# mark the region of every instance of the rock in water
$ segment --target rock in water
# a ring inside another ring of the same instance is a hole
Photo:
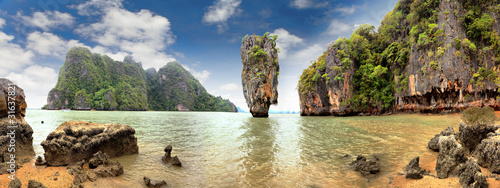
[[[367,176],[371,175],[376,174],[380,171],[380,166],[379,159],[375,156],[373,156],[373,158],[369,160],[368,160],[364,157],[360,155],[360,156],[357,157],[357,159],[349,164],[354,170],[360,172],[363,176]]]
[[[278,57],[275,39],[276,41],[277,36],[268,36],[266,34],[263,36],[244,36],[240,52],[243,66],[242,74],[241,78],[242,82],[244,96],[251,113],[252,113],[253,117],[268,117],[268,112],[270,105],[278,103],[278,91],[277,87],[278,83],[279,68]]]
[[[123,167],[118,161],[115,163],[108,159],[111,158],[105,153],[101,153],[103,152],[99,151],[90,159],[89,166],[92,170],[88,173],[90,178],[90,176],[99,178],[104,177],[115,177],[120,175],[124,173]]]
[[[406,167],[406,171],[405,169],[406,174],[405,178],[412,179],[419,179],[423,178],[423,174],[425,173],[425,170],[420,167],[419,166],[419,157],[415,157],[417,158],[412,159],[408,165]]]
[[[177,156],[174,156],[172,160],[172,165],[182,167],[182,163],[180,161]]]
[[[149,178],[144,176],[143,178],[146,186],[148,187],[157,188],[161,187],[168,184],[167,183],[165,180],[160,181],[152,180]]]
[[[451,126],[441,132],[440,134],[435,135],[435,137],[431,139],[428,143],[428,148],[435,151],[439,151],[439,144],[438,144],[440,136],[447,136],[456,134],[454,132],[453,126],[452,128]]]
[[[108,162],[109,162],[109,156],[107,154],[103,153],[100,151],[98,151],[98,152],[94,154],[94,156],[90,159],[89,163],[89,167],[90,169],[94,169],[98,167],[100,165],[102,165]]]
[[[33,147],[33,136],[32,138],[33,131],[31,127],[24,119],[26,112],[27,105],[25,101],[25,97],[23,89],[16,85],[8,79],[0,78],[0,174],[5,174],[9,165],[2,165],[6,162],[14,161],[18,163],[22,161],[18,158],[30,158],[36,156]],[[9,146],[11,142],[15,143],[15,147]],[[11,154],[15,154],[15,158],[10,158]]]
[[[491,172],[496,173],[500,173],[500,129],[493,133],[489,133],[489,137],[483,140],[482,141],[476,148],[473,155],[478,159],[478,163],[482,166],[488,168]]]
[[[470,158],[465,165],[462,172],[459,177],[459,181],[463,187],[480,188],[487,188],[489,184],[486,180],[486,176],[483,175],[479,166],[474,158]]]
[[[162,161],[165,163],[169,163],[171,161],[171,157],[172,145],[168,145],[164,150],[166,152],[164,156],[162,157]]]
[[[48,188],[45,186],[41,183],[37,181],[33,180],[29,180],[28,187],[29,188]]]
[[[465,155],[465,151],[461,144],[456,141],[454,134],[449,136],[441,136],[439,140],[439,153],[438,158],[436,162],[436,170],[438,178],[442,179],[446,178],[450,176],[458,176],[460,173],[461,164],[467,161],[467,159]]]
[[[126,155],[138,153],[137,139],[134,135],[136,131],[128,125],[116,124],[98,124],[89,122],[77,121],[69,121],[62,124],[54,131],[47,136],[46,140],[41,143],[45,151],[45,159],[50,166],[58,166],[74,164],[83,160],[90,160],[96,152],[101,151],[109,155],[110,158]]]

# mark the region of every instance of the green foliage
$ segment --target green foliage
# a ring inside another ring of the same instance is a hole
[[[43,110],[47,109],[47,104],[46,104],[42,106],[41,109]]]
[[[313,81],[315,82],[320,81],[318,80],[322,77],[321,76],[320,74],[316,72],[314,76],[313,77]]]
[[[391,106],[394,99],[393,92],[393,84],[391,80],[391,76],[389,71],[387,67],[382,67],[381,65],[375,66],[372,64],[366,64],[359,67],[354,76],[354,85],[357,91],[351,100],[351,104],[362,107],[364,109],[371,107],[375,107],[379,106],[385,108],[387,108]]]
[[[439,64],[438,63],[434,61],[430,61],[429,65],[432,69],[437,70],[439,68]]]
[[[482,108],[478,107],[471,107],[462,112],[461,119],[464,123],[470,126],[490,125],[494,125],[498,120],[498,118],[495,114],[494,109],[488,106]]]
[[[470,42],[467,38],[466,38],[462,40],[462,45],[466,48],[470,50],[471,52],[475,52],[477,49],[475,44]]]
[[[455,37],[454,42],[453,46],[454,46],[456,50],[460,50],[461,46],[461,42],[460,39],[456,38]]]

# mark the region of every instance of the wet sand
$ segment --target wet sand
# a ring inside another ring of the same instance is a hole
[[[23,166],[16,171],[16,177],[20,180],[22,184],[22,188],[27,188],[29,180],[35,180],[42,183],[44,186],[54,188],[66,188],[71,186],[73,182],[74,177],[68,173],[66,167],[57,167],[35,166],[35,158],[29,162],[22,165]],[[8,174],[0,175],[0,187],[8,187],[11,181],[12,180],[8,178]],[[57,171],[60,175],[56,176],[55,175]],[[55,177],[58,180],[54,180]]]

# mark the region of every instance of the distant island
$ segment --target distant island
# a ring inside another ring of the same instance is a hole
[[[141,63],[137,62],[130,56],[126,56],[123,61],[116,61],[107,56],[92,52],[88,49],[83,47],[73,47],[67,52],[65,63],[60,69],[57,84],[49,93],[47,100],[47,104],[43,109],[54,110],[64,109],[83,110],[112,110],[135,111],[155,110],[162,111],[214,111],[237,112],[236,106],[228,100],[209,94],[197,79],[192,76],[179,62],[170,62],[157,71],[153,68],[144,70]]]

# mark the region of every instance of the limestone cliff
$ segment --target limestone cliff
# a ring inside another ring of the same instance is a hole
[[[378,114],[388,112],[429,112],[434,113],[459,111],[470,106],[490,106],[500,110],[500,103],[498,99],[500,52],[500,24],[497,20],[500,15],[500,2],[491,0],[473,1],[451,0],[400,0],[392,11],[387,14],[376,33],[373,26],[363,25],[356,30],[349,39],[341,38],[329,45],[323,56],[305,70],[298,84],[301,110],[301,115],[353,115],[361,113]]]
[[[275,40],[277,39],[277,36],[267,36],[267,32],[264,36],[244,36],[242,43],[241,50],[240,50],[243,67],[241,79],[243,87],[243,93],[251,113],[255,117],[268,117],[268,112],[270,105],[278,103],[278,92],[277,87],[278,83],[279,67],[278,58]]]
[[[191,111],[236,111],[236,107],[228,100],[208,94],[200,83],[186,70],[177,62],[170,63],[157,72],[154,68],[144,70],[141,63],[136,61],[130,56],[126,56],[123,61],[115,61],[108,56],[95,53],[84,47],[74,47],[68,51],[64,65],[61,67],[57,84],[50,92],[47,99],[47,109],[51,110],[64,109],[87,110],[93,109],[100,110],[168,110]]]

